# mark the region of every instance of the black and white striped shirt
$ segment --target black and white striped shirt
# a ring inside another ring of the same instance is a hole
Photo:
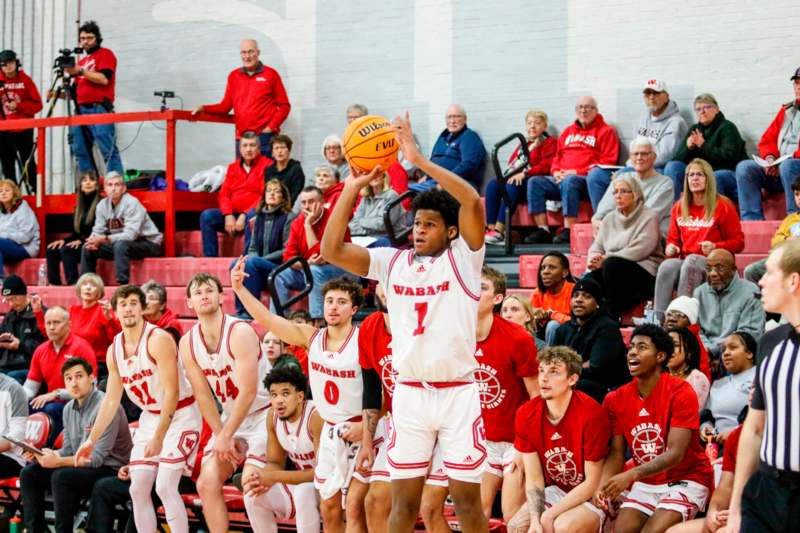
[[[763,463],[779,470],[800,472],[800,335],[788,324],[774,329],[763,336],[759,343],[758,358],[759,362],[754,383],[754,389],[751,408],[765,411],[765,427],[760,452],[760,458]]]

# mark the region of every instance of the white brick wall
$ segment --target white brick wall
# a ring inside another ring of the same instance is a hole
[[[443,125],[444,107],[453,100],[462,103],[469,113],[469,124],[480,133],[489,151],[496,140],[521,127],[528,108],[541,108],[549,113],[554,134],[573,119],[574,98],[587,92],[595,95],[606,118],[627,141],[642,110],[640,83],[653,76],[666,80],[685,117],[691,121],[691,99],[700,92],[714,93],[727,117],[738,125],[751,148],[782,103],[793,98],[788,77],[800,64],[800,14],[790,0],[763,2],[710,0],[702,4],[683,0],[650,4],[632,0],[592,1],[502,0],[402,0],[381,4],[360,0],[263,0],[259,1],[177,0],[83,0],[82,19],[96,18],[120,62],[117,85],[119,111],[157,108],[154,89],[173,89],[183,98],[186,108],[215,101],[222,96],[227,72],[238,64],[238,40],[252,35],[260,41],[263,59],[282,74],[294,108],[283,130],[296,140],[295,157],[302,161],[308,175],[321,159],[320,144],[325,134],[344,130],[344,107],[353,100],[367,104],[372,112],[390,116],[409,108],[423,148],[428,151]],[[35,79],[47,85],[53,49],[74,36],[75,0],[66,1],[66,10],[54,10],[47,0],[9,0],[0,14],[3,47],[17,47],[27,65],[35,65]],[[178,173],[183,177],[233,158],[231,127],[183,125],[179,129]],[[163,166],[163,132],[145,123],[134,142],[138,126],[127,125],[119,129],[124,162],[127,167],[150,168]],[[21,30],[22,4],[26,4],[25,31]]]

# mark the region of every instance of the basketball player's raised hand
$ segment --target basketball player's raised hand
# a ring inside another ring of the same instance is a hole
[[[351,167],[351,175],[348,182],[344,185],[356,188],[359,191],[368,186],[372,180],[378,177],[383,176],[384,170],[379,164],[368,173],[365,173],[357,169]]]
[[[416,163],[419,159],[423,157],[415,141],[411,125],[409,113],[406,111],[405,116],[397,116],[393,122],[393,126],[396,133],[397,139],[404,157],[412,163]]]
[[[249,275],[244,271],[245,266],[246,256],[240,256],[237,260],[230,274],[231,285],[234,291],[243,289],[243,285],[244,279]]]

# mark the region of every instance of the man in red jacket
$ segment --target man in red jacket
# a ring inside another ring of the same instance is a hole
[[[240,45],[240,54],[243,66],[232,71],[228,76],[226,89],[222,100],[218,104],[197,106],[195,113],[201,112],[227,114],[233,108],[236,131],[237,155],[239,150],[239,140],[245,131],[255,131],[260,137],[261,154],[271,157],[271,136],[280,132],[280,126],[287,117],[291,108],[282,80],[277,71],[261,63],[259,46],[254,39],[244,39]]]
[[[248,248],[250,236],[249,219],[255,216],[255,209],[264,194],[264,180],[265,170],[274,163],[270,158],[262,155],[260,151],[259,134],[249,131],[242,134],[240,146],[241,157],[229,165],[219,193],[219,208],[212,208],[201,211],[200,220],[204,257],[217,257],[219,253],[217,233],[224,232],[232,236],[237,233],[245,232],[244,251]]]
[[[792,214],[798,210],[798,206],[795,202],[792,187],[794,180],[800,176],[800,68],[797,68],[790,79],[793,85],[794,99],[780,107],[776,116],[762,136],[758,146],[759,157],[765,160],[770,166],[765,167],[753,160],[745,160],[738,163],[735,172],[739,196],[739,206],[742,220],[765,220],[761,204],[761,190],[765,189],[769,192],[785,192],[787,213]]]
[[[596,165],[616,165],[619,149],[619,142],[615,129],[606,124],[603,117],[599,112],[596,100],[591,95],[579,98],[575,108],[576,114],[576,121],[564,130],[558,140],[558,148],[551,167],[551,176],[535,176],[528,181],[528,209],[534,218],[537,228],[525,241],[533,243],[549,243],[553,240],[548,228],[545,206],[546,200],[562,201],[565,230],[556,237],[554,242],[568,243],[570,239],[570,227],[577,222],[580,199],[588,198],[587,177]]]
[[[13,50],[5,50],[0,53],[0,120],[9,120],[31,118],[42,109],[43,105],[39,92],[33,80],[20,69],[21,63]],[[0,161],[5,178],[16,181],[16,165],[18,160],[22,167],[22,178],[18,184],[26,183],[30,192],[36,192],[36,173],[35,156],[33,152],[33,129],[0,132]]]

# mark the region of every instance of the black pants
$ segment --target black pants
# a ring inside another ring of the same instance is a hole
[[[19,476],[22,466],[15,460],[8,456],[4,454],[0,454],[0,479],[4,479],[11,478]]]
[[[2,171],[5,177],[16,182],[21,186],[21,182],[17,180],[17,156],[24,167],[27,161],[27,171],[23,174],[31,192],[35,192],[36,188],[36,171],[35,154],[31,156],[33,149],[33,129],[13,132],[9,131],[0,132],[0,162],[2,166]]]
[[[138,239],[134,241],[128,240],[119,240],[111,244],[104,244],[96,250],[89,250],[84,246],[82,253],[81,266],[82,272],[96,272],[97,258],[108,259],[113,259],[115,264],[116,279],[119,284],[128,284],[130,279],[130,260],[148,257],[154,257],[161,254],[162,248],[160,244],[156,244],[145,239]]]
[[[795,476],[791,479],[784,479],[775,471],[761,464],[744,487],[741,505],[741,525],[740,532],[745,533],[769,533],[790,532],[797,531],[800,523],[800,474]]]
[[[609,309],[613,317],[617,319],[625,312],[644,301],[653,299],[655,283],[655,277],[635,262],[619,257],[612,256],[605,259],[600,269],[587,274],[602,287]]]
[[[85,467],[81,468],[65,467],[53,469],[42,468],[38,463],[32,463],[25,467],[20,474],[20,488],[22,497],[24,525],[29,533],[39,533],[49,531],[45,522],[45,494],[49,489],[53,495],[56,533],[72,533],[75,516],[80,509],[81,501],[91,494],[94,483],[98,480],[115,474],[115,469],[104,466],[96,468]]]
[[[75,248],[63,246],[61,248],[55,249],[46,248],[47,276],[49,285],[59,286],[64,284],[69,285],[74,285],[77,281],[79,277],[79,267],[81,259],[82,246]],[[64,276],[66,283],[62,283],[61,274],[61,264],[63,264]]]

